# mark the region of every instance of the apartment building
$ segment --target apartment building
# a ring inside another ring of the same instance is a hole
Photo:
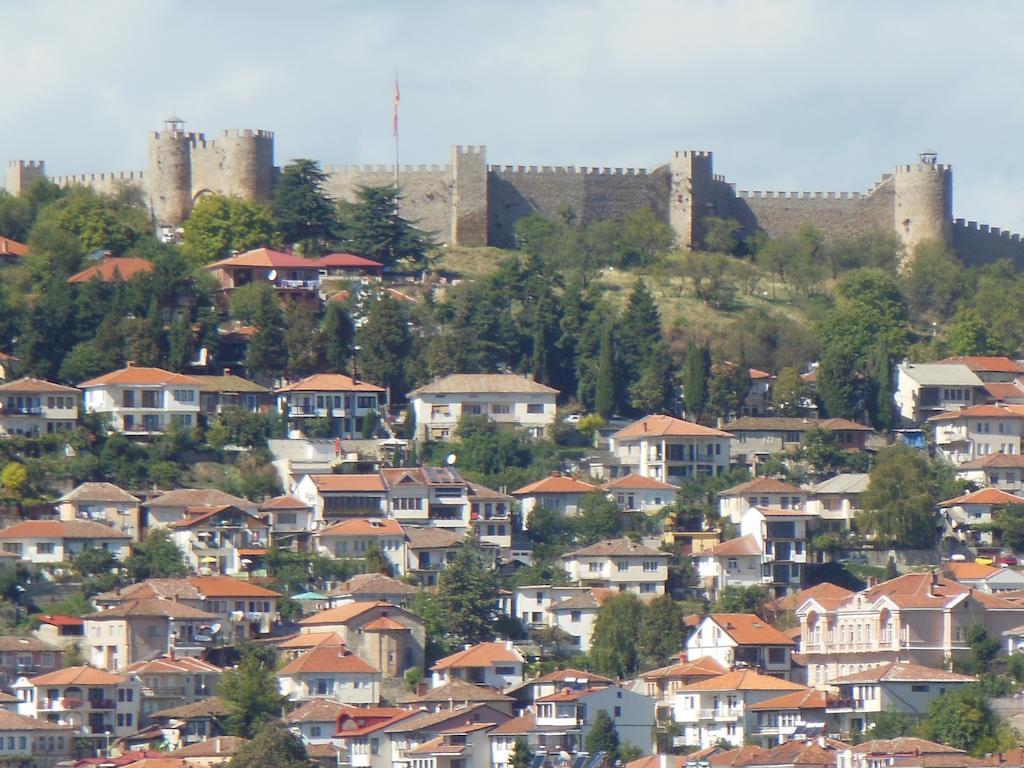
[[[786,635],[755,614],[737,613],[713,613],[703,617],[686,642],[688,658],[708,657],[728,669],[739,667],[753,669],[789,680],[792,668],[791,652],[795,649],[796,643]]]
[[[613,480],[624,475],[635,474],[672,484],[679,485],[693,478],[715,476],[727,470],[730,464],[730,443],[732,437],[729,433],[665,415],[650,415],[633,423],[613,434],[609,439],[609,447],[614,459],[603,470],[608,479]]]
[[[216,640],[202,627],[208,627],[217,621],[218,616],[173,600],[159,599],[140,599],[126,601],[116,606],[84,616],[84,637],[82,650],[92,665],[103,669],[118,670],[133,664],[177,651],[183,654],[198,656]]]
[[[589,546],[562,555],[562,563],[571,581],[591,587],[603,587],[636,594],[642,598],[653,597],[664,594],[668,573],[669,554],[643,545],[626,538],[601,541]]]
[[[26,377],[0,385],[0,436],[30,436],[72,431],[77,425],[81,391],[75,388],[57,384],[36,378]]]
[[[997,453],[1012,455],[1021,455],[1021,436],[1024,431],[1024,406],[1010,405],[979,404],[954,411],[940,413],[929,418],[928,424],[932,431],[936,453],[949,462],[956,465]]]
[[[729,520],[733,525],[739,525],[742,517],[751,507],[757,507],[799,510],[803,508],[807,497],[807,492],[798,486],[771,477],[759,477],[732,487],[718,493],[720,518]]]
[[[60,520],[64,521],[85,520],[103,523],[129,535],[134,542],[141,539],[140,499],[117,486],[107,482],[87,482],[81,484],[57,500],[55,504]]]
[[[346,439],[357,439],[363,436],[366,419],[377,419],[381,410],[386,404],[386,389],[340,373],[318,373],[276,389],[279,411],[286,416],[290,437],[303,437],[314,419],[329,419],[331,426],[331,437]]]

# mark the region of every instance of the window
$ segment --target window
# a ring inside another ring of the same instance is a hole
[[[917,684],[911,686],[912,692],[919,693],[928,693],[930,690],[930,686],[925,684]]]
[[[776,647],[768,647],[768,660],[769,664],[777,665],[778,664],[784,664],[786,655],[785,649]]]
[[[515,668],[508,666],[504,666],[500,667],[495,667],[495,674],[497,675],[510,676],[515,675]]]
[[[592,561],[588,564],[589,566],[588,570],[592,573],[599,572],[602,570],[601,563]]]
[[[570,612],[570,622],[580,622],[582,617],[582,612],[578,610],[574,610]]]
[[[195,390],[187,389],[178,389],[174,391],[174,399],[182,403],[195,403]]]
[[[658,561],[643,561],[643,572],[657,572],[659,569],[659,565]]]
[[[296,522],[296,513],[279,513],[277,517],[277,523],[284,525],[294,525]]]
[[[53,554],[55,550],[55,544],[51,543],[41,542],[36,544],[36,548],[37,554]]]
[[[615,706],[614,709],[614,717],[618,718],[622,716],[621,706]]]
[[[499,414],[506,415],[511,413],[511,406],[508,404],[502,404],[496,403],[491,405],[491,410],[492,414]]]
[[[733,572],[738,570],[738,562],[737,558],[728,558],[727,565],[727,571]]]
[[[621,572],[629,570],[630,566],[629,561],[617,561],[616,566],[617,570]]]
[[[482,406],[479,404],[463,404],[463,413],[467,414],[476,415],[481,415],[482,411]]]
[[[543,414],[545,411],[545,407],[543,403],[528,403],[527,406],[527,414]]]
[[[310,733],[311,738],[319,738],[321,735],[321,726],[315,725],[311,726]]]
[[[358,396],[356,399],[357,408],[362,409],[373,409],[377,407],[378,403],[378,398],[375,396]]]
[[[641,593],[652,593],[656,592],[656,585],[652,583],[642,583],[640,586]]]

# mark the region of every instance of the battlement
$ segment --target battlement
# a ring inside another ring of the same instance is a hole
[[[50,177],[52,181],[59,186],[80,185],[90,186],[123,182],[133,184],[142,182],[144,177],[144,171],[124,171],[120,172],[79,174]]]
[[[944,173],[952,171],[952,166],[948,164],[940,164],[919,163],[915,164],[903,164],[896,166],[896,174],[902,174],[916,172],[924,172],[931,171],[937,173]]]
[[[161,137],[182,138],[194,144],[197,139],[200,140],[204,139],[203,134],[193,132],[167,131],[163,132],[159,131],[152,131],[148,133],[151,140],[159,140]]]
[[[961,218],[954,219],[954,226],[963,230],[973,231],[1016,242],[1022,242],[1022,235],[1018,233],[1014,233],[997,227],[993,227],[987,224],[980,224],[975,221],[966,221]]]
[[[736,194],[738,198],[749,199],[780,199],[803,200],[858,200],[866,198],[868,194],[856,192],[811,192],[757,191],[739,190]]]
[[[7,167],[11,169],[24,169],[37,170],[41,172],[45,171],[45,161],[37,160],[12,160],[7,162]]]
[[[320,167],[326,175],[343,174],[379,174],[384,173],[393,175],[395,171],[395,165],[324,165]],[[403,165],[399,167],[399,175],[418,174],[433,174],[450,173],[450,165],[433,165],[417,164],[415,165]]]
[[[260,140],[273,140],[275,134],[271,131],[258,129],[226,129],[222,131],[222,138],[254,138]]]
[[[522,166],[500,165],[488,165],[488,172],[512,174],[546,174],[567,176],[572,175],[628,176],[646,176],[648,173],[647,169],[641,168],[582,167],[570,166]]]
[[[674,152],[674,157],[678,159],[682,159],[699,158],[710,159],[713,154],[711,151],[695,150],[678,150]]]
[[[486,154],[486,145],[456,145],[454,148],[458,154]]]

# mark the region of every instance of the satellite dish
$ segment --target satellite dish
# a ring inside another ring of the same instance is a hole
[[[276,269],[272,269],[268,274],[268,279],[272,281],[277,279],[277,271]]]
[[[446,463],[450,466],[454,465],[456,463],[457,457],[455,453],[451,453],[445,458]]]
[[[218,634],[221,630],[221,624],[219,623],[214,623],[210,629],[212,634]]]

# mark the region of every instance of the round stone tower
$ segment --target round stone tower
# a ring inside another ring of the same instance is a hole
[[[145,180],[153,216],[156,224],[178,226],[187,218],[191,208],[191,152],[194,136],[184,132],[184,121],[173,116],[165,121],[164,130],[150,133],[148,169]]]
[[[273,178],[273,132],[261,130],[242,129],[224,131],[217,143],[221,152],[223,173],[221,183],[223,194],[240,196],[244,199],[260,202],[267,202],[271,201]]]
[[[935,152],[924,152],[919,155],[919,161],[915,164],[898,166],[894,176],[894,227],[905,248],[905,261],[912,259],[914,247],[923,242],[938,241],[948,245],[951,241],[952,213],[952,171],[948,165],[939,165]]]

